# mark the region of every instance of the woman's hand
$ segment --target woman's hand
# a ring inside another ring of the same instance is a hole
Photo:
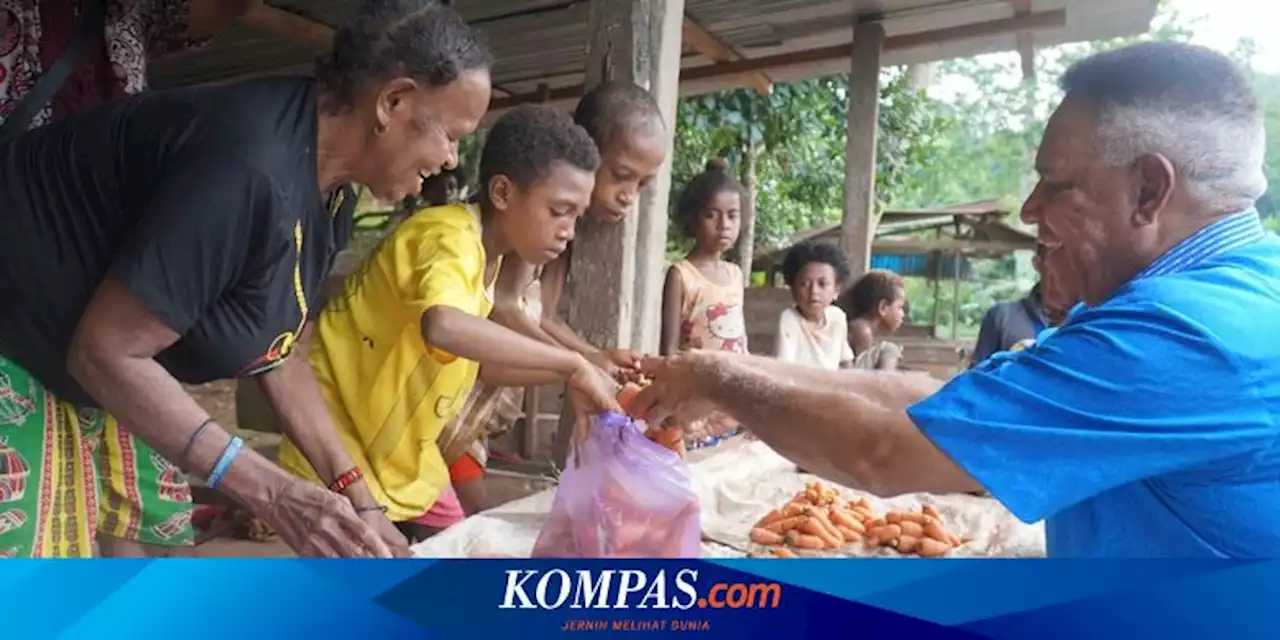
[[[385,514],[383,510],[376,508],[372,509],[360,509],[358,513],[362,520],[371,527],[387,546],[395,557],[411,557],[412,553],[407,539]]]
[[[366,557],[391,558],[395,555],[375,529],[356,513],[349,501],[339,495],[308,481],[291,478],[275,494],[265,507],[256,512],[297,554],[308,557]]]

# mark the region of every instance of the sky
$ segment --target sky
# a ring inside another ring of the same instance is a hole
[[[1280,43],[1276,42],[1277,31],[1280,27],[1280,4],[1274,0],[1172,0],[1172,7],[1187,17],[1197,18],[1194,42],[1226,52],[1231,51],[1240,38],[1252,38],[1258,48],[1258,55],[1254,61],[1255,70],[1266,73],[1280,73]]]
[[[1192,23],[1194,43],[1216,49],[1225,53],[1232,53],[1243,38],[1252,38],[1256,56],[1253,60],[1253,69],[1259,73],[1280,74],[1280,9],[1280,0],[1171,0],[1172,7],[1184,21]],[[928,88],[929,95],[945,102],[955,96],[971,94],[982,89],[970,78],[958,75],[947,75],[936,79]],[[1017,85],[1020,76],[1016,74],[1004,79],[1010,86]],[[1010,51],[991,55],[1004,56],[1016,61],[1016,54]]]

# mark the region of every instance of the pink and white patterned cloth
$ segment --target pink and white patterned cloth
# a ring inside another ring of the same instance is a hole
[[[38,126],[105,102],[141,92],[147,88],[147,59],[197,45],[187,39],[187,0],[96,0],[105,2],[104,33],[102,39],[89,48],[89,53],[48,106],[35,116],[32,126]],[[45,70],[54,64],[76,37],[85,0],[0,0],[0,122],[12,112]]]

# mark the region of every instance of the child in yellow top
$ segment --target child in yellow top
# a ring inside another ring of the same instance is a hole
[[[581,414],[617,409],[613,388],[582,355],[526,338],[486,319],[492,305],[492,285],[503,256],[510,254],[537,265],[555,259],[573,237],[574,224],[590,202],[599,155],[587,132],[550,107],[528,106],[510,111],[494,124],[481,157],[480,205],[451,205],[421,210],[398,226],[346,281],[344,289],[321,314],[309,358],[324,398],[346,446],[374,497],[393,523],[411,522],[425,515],[450,482],[437,440],[444,425],[455,415],[477,378],[506,386],[527,386],[568,380]],[[280,464],[292,472],[319,481],[299,450],[287,440],[280,449]]]

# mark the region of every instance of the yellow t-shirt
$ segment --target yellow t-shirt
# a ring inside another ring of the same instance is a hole
[[[424,311],[442,304],[484,318],[492,309],[492,282],[484,282],[486,260],[477,209],[462,205],[450,205],[421,211],[402,222],[346,281],[343,290],[320,315],[309,357],[323,396],[348,452],[365,474],[365,479],[375,499],[387,508],[392,521],[412,520],[428,511],[449,482],[448,470],[436,442],[443,428],[463,405],[476,379],[478,364],[433,348],[423,341],[420,322]],[[319,480],[301,452],[286,440],[280,448],[279,461],[288,471],[306,478]]]

